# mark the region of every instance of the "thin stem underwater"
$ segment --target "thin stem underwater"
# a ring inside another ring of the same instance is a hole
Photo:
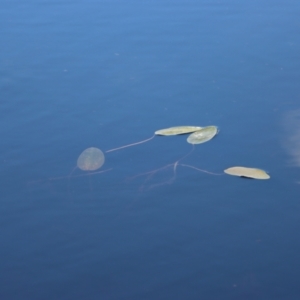
[[[153,136],[145,140],[140,141],[135,143],[133,143],[119,147],[115,148],[105,151],[107,153],[119,150],[130,147],[141,144],[145,143],[151,140],[156,136],[154,134]]]
[[[165,170],[171,167],[173,167],[173,176],[170,178],[162,182],[156,184],[152,184],[148,189],[151,189],[155,187],[167,184],[170,184],[174,182],[176,178],[176,175],[177,167],[180,166],[193,169],[204,173],[216,176],[220,176],[225,174],[216,173],[201,169],[191,165],[179,163],[181,161],[190,155],[194,151],[195,147],[196,146],[192,145],[192,149],[185,155],[173,163],[168,164],[160,168],[150,171],[136,175],[132,177],[128,178],[128,180],[133,180],[139,177],[146,176],[146,178],[140,188],[140,190],[144,190],[146,183],[150,181],[154,176],[156,174],[161,171]]]

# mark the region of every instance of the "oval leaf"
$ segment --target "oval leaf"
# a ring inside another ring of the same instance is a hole
[[[218,128],[215,126],[207,126],[193,133],[187,138],[187,142],[191,144],[200,144],[208,141],[212,139],[218,132]]]
[[[225,173],[230,175],[244,177],[256,179],[268,179],[271,177],[263,170],[254,168],[250,168],[237,166],[236,167],[232,167],[225,170],[224,171]]]
[[[165,135],[163,136],[177,135],[189,133],[194,132],[201,129],[203,127],[195,126],[175,126],[177,127],[172,127],[155,131],[155,135]]]
[[[86,149],[82,152],[78,158],[77,163],[78,168],[84,171],[93,171],[98,169],[104,164],[105,158],[103,153],[100,149],[93,147],[91,147]]]

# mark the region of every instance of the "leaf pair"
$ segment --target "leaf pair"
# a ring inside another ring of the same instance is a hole
[[[218,128],[215,126],[200,127],[196,126],[177,126],[159,130],[154,133],[157,135],[165,135],[163,136],[177,135],[189,133],[191,133],[187,139],[187,142],[191,144],[200,144],[208,141],[212,139],[218,132]]]

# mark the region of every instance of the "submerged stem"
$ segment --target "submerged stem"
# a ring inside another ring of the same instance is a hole
[[[115,151],[129,147],[144,143],[148,141],[149,141],[155,137],[155,135],[152,136],[152,137],[145,140],[143,140],[139,142],[134,143],[126,145],[116,148],[111,149],[106,151],[106,153],[112,152]]]

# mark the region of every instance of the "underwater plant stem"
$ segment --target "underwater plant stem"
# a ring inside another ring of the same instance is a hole
[[[155,137],[155,135],[152,136],[152,137],[142,141],[130,144],[116,148],[111,149],[106,151],[106,153],[112,152],[115,151],[129,147],[144,143],[148,141],[149,141]]]

